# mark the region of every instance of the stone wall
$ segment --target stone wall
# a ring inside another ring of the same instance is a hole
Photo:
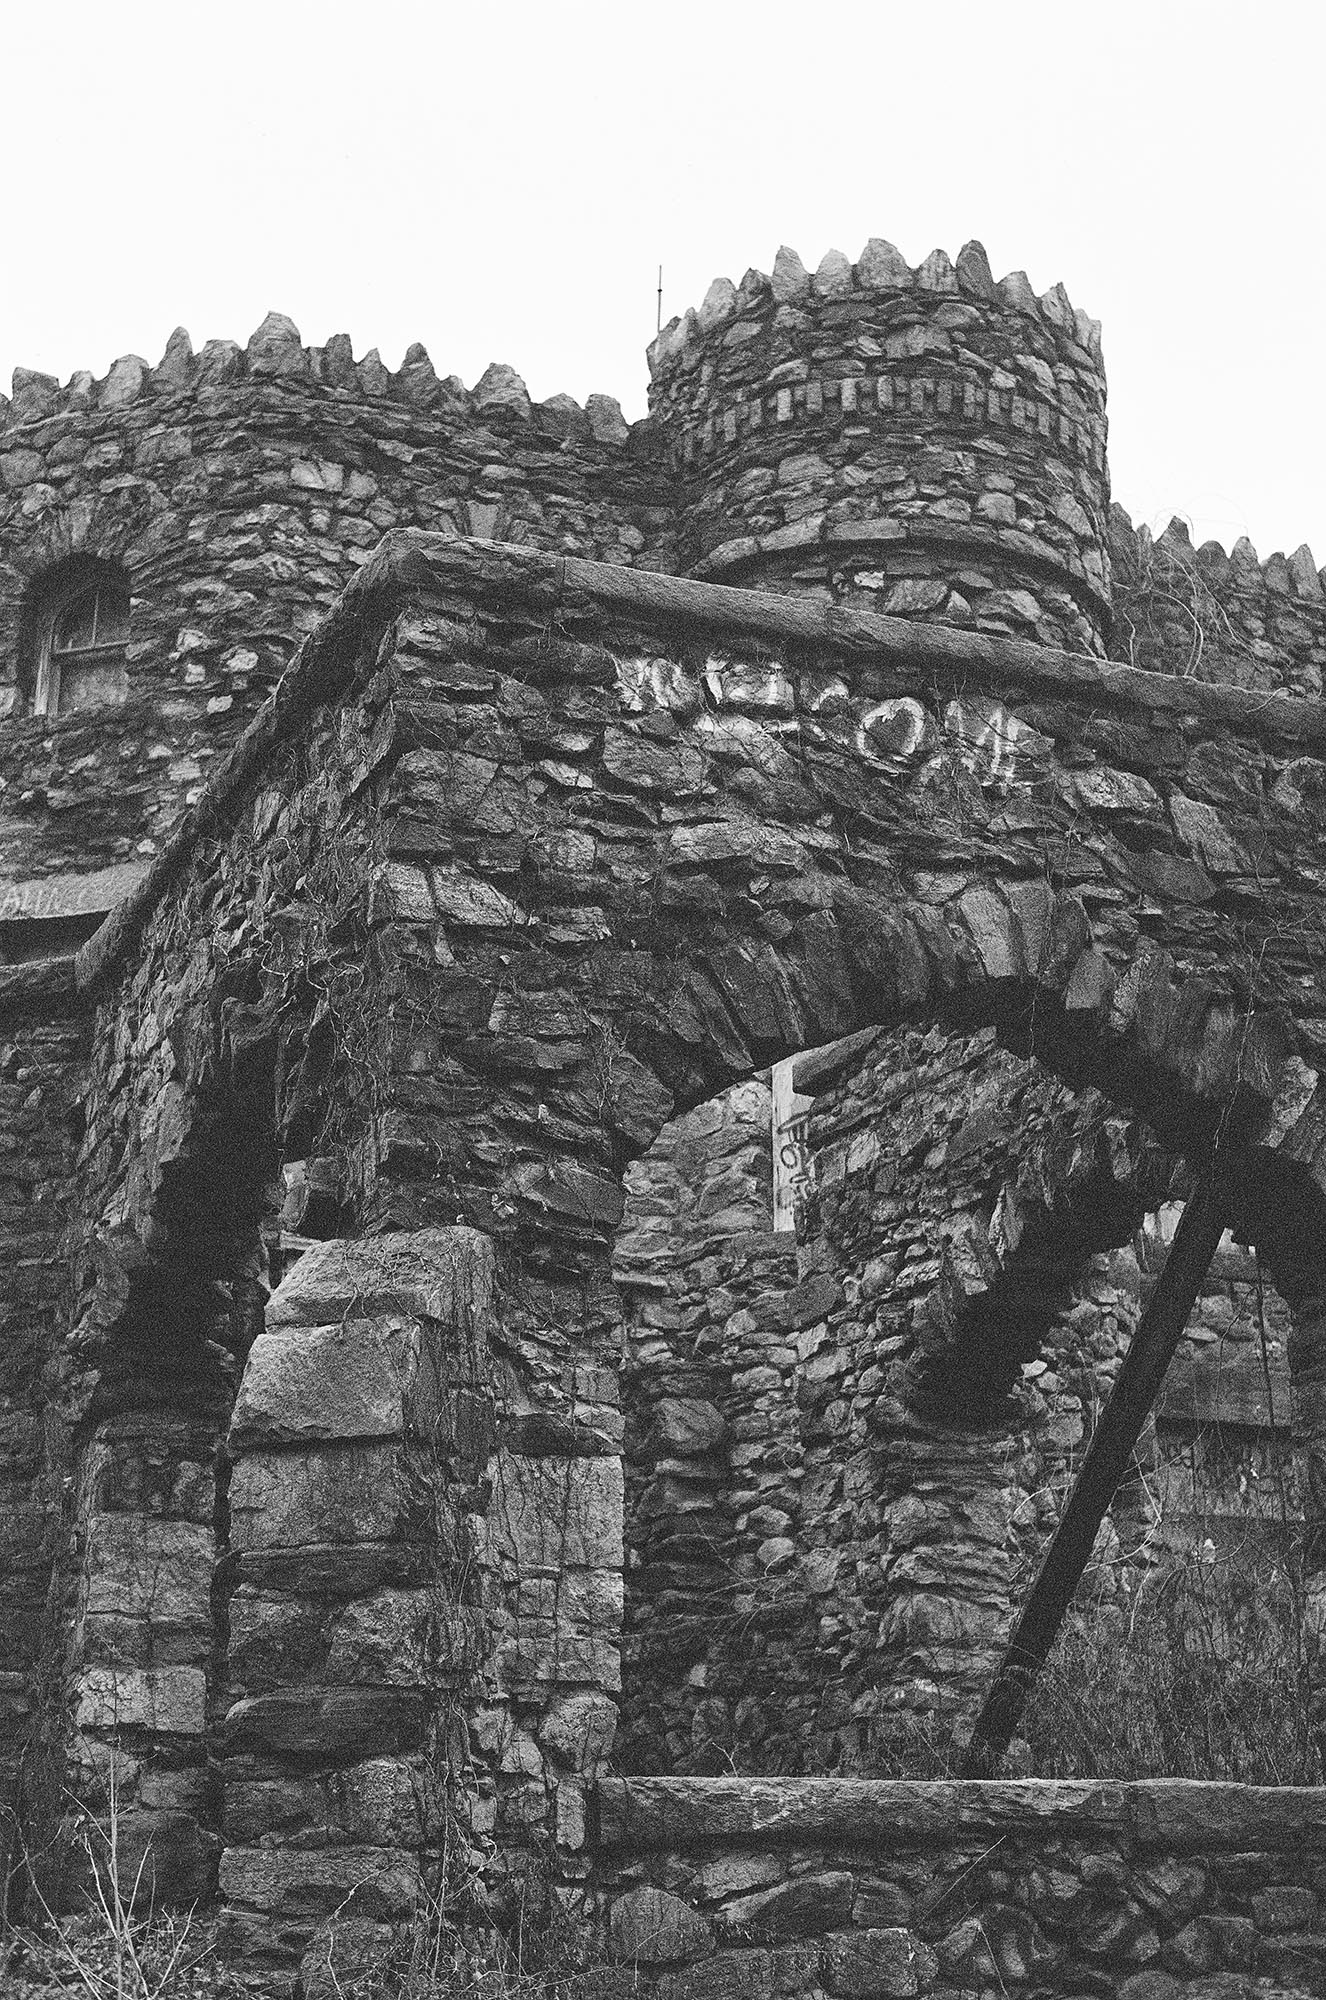
[[[59,1694],[49,1670],[52,1570],[70,1497],[49,1474],[45,1452],[50,1400],[58,1379],[59,1336],[68,1304],[61,1237],[69,1217],[71,1169],[77,1142],[77,1093],[86,1041],[85,1023],[56,1011],[42,1020],[16,1018],[0,1009],[0,1879],[9,1882],[24,1750],[42,1730],[45,1709]]]
[[[385,532],[402,526],[493,538],[665,572],[691,565],[698,573],[1098,651],[1111,628],[1114,656],[1169,672],[1318,692],[1326,600],[1306,549],[1259,566],[1249,547],[1191,552],[1173,532],[1154,545],[1116,517],[1111,528],[1117,602],[1111,625],[1099,329],[1054,289],[1037,299],[1020,273],[994,284],[978,245],[910,270],[890,246],[873,240],[855,266],[831,252],[813,278],[785,251],[771,280],[751,271],[738,292],[724,281],[654,345],[653,417],[628,429],[610,398],[531,404],[518,375],[495,365],[470,392],[414,347],[394,375],[372,354],[355,364],[345,337],[305,349],[290,321],[271,314],[244,347],[216,340],[195,356],[181,329],[156,367],[124,356],[101,382],[81,373],[65,385],[21,369],[0,416],[0,960],[68,949],[135,883],[293,653]],[[41,592],[73,558],[118,566],[133,596],[123,698],[64,716],[31,717],[35,609]]]
[[[123,1849],[134,1867],[147,1850],[158,1894],[184,1901],[213,1894],[222,1839],[208,1735],[226,1715],[226,1612],[212,1576],[230,1536],[224,1440],[243,1366],[276,1276],[271,1249],[281,1152],[330,1168],[333,1226],[346,1227],[364,1204],[373,1166],[363,1092],[378,1049],[372,1024],[350,1014],[347,991],[361,987],[373,947],[356,920],[372,838],[355,800],[371,711],[352,707],[268,760],[267,786],[190,850],[193,867],[177,899],[146,913],[135,970],[102,1006],[81,1088],[83,1127],[64,1249],[69,1297],[46,1393],[46,1477],[69,1494],[47,1668],[69,1705],[49,1718],[44,1766],[28,1787],[25,1808],[54,1899],[76,1896],[86,1871],[71,1798],[99,1810],[114,1781]],[[326,1026],[333,997],[343,1004],[336,1038]],[[307,920],[292,927],[293,885]],[[327,1124],[330,1096],[340,1097],[334,1132]]]
[[[770,1088],[755,1078],[669,1125],[630,1171],[613,1272],[626,1297],[627,1629],[619,1761],[627,1771],[674,1773],[911,1769],[945,1752],[983,1694],[1166,1253],[1181,1202],[1156,1212],[1178,1170],[1126,1129],[983,1037],[934,1033],[863,1035],[800,1060],[799,1087],[815,1092],[805,1130],[813,1190],[796,1236],[771,1229]],[[1173,1569],[1202,1583],[1202,1611],[1216,1626],[1287,1614],[1288,1546],[1300,1512],[1290,1446],[1286,1308],[1248,1253],[1228,1243],[1211,1269],[1141,1449],[1142,1476],[1120,1495],[1083,1589],[1083,1606],[1128,1605]],[[1083,1194],[998,1303],[997,1247],[1037,1164],[1045,1194],[1067,1206],[1075,1176],[1112,1146],[1122,1178],[1092,1179],[1088,1223]]]
[[[597,1991],[655,1990],[675,2000],[713,1996],[934,1996],[934,2000],[1096,1995],[1106,2000],[1248,2000],[1262,1992],[1299,2000],[1326,1993],[1326,1810],[1319,1792],[1166,1781],[1125,1784],[1026,1782],[947,1784],[723,1779],[612,1779],[599,1785],[600,1915],[608,1954],[619,1970],[597,1974]]]
[[[614,1248],[614,1275],[627,1304],[622,1396],[627,1420],[627,1582],[622,1727],[616,1751],[623,1768],[664,1771],[803,1768],[812,1759],[823,1677],[814,1659],[816,1611],[802,1581],[801,1448],[796,1373],[796,1326],[821,1312],[824,1301],[799,1290],[796,1237],[771,1229],[770,1089],[757,1077],[668,1125],[648,1154],[628,1170],[626,1211]]]
[[[123,1861],[168,1901],[222,1894],[236,1947],[287,1968],[349,1888],[370,1925],[402,1918],[448,1854],[499,1917],[538,1879],[570,1910],[599,1907],[594,1793],[623,1693],[622,1761],[667,1770],[864,1768],[896,1716],[960,1713],[980,1684],[1152,1277],[1128,1243],[1139,1213],[1213,1165],[1294,1312],[1269,1302],[1269,1377],[1258,1384],[1264,1275],[1225,1251],[1159,1410],[1150,1482],[1115,1524],[1138,1558],[1274,1539],[1301,1503],[1309,1595],[1326,1603],[1326,1313],[1320,871],[1322,589],[1306,551],[1265,563],[1112,529],[1112,626],[1099,332],[1062,295],[991,277],[978,245],[912,270],[877,240],[862,255],[723,284],[655,346],[652,419],[628,430],[608,398],[534,405],[509,368],[464,391],[413,348],[396,374],[271,316],[244,349],[175,336],[156,369],[127,356],[100,383],[20,374],[0,421],[0,1187],[5,1645],[0,1650],[0,1780],[57,1897],[87,1886],[74,1800],[119,1811]],[[702,1837],[724,1840],[682,1958],[724,1941],[696,1989],[1016,1986],[1025,1961],[1101,1992],[1118,1956],[1154,1982],[1248,1961],[1290,1979],[1316,1922],[1313,1821],[1293,1853],[1248,1821],[1237,1880],[1156,1806],[1066,1807],[1050,1866],[1033,1836],[938,1795],[942,1839],[919,1806],[894,1876],[848,1831],[774,1803],[790,1866],[719,1810]],[[77,558],[116,565],[134,600],[118,698],[63,717],[30,713],[39,594]],[[767,1230],[764,1071],[801,1048],[884,1029],[817,1079],[820,1200],[801,1250]],[[692,1894],[694,1829],[623,1861],[613,1949],[633,1959],[665,1892]],[[624,1350],[632,1532],[621,1691]],[[627,1184],[634,1206],[617,1265],[637,1309],[626,1342],[609,1262]],[[1292,1372],[1300,1480],[1289,1493],[1282,1401]],[[685,569],[782,593],[764,599],[665,574]],[[649,1172],[625,1177],[677,1112]]]
[[[397,816],[376,810],[383,786],[405,807],[419,792],[402,754],[440,726],[435,632],[404,620],[397,645],[390,595],[370,619],[352,605],[300,667],[314,686],[334,661],[337,703],[295,731],[289,710],[269,709],[260,753],[196,832],[157,863],[172,889],[125,912],[133,970],[107,1001],[87,1089],[77,1219],[68,1236],[74,1291],[47,1428],[51,1475],[74,1494],[53,1665],[76,1696],[72,1714],[51,1716],[49,1783],[25,1802],[31,1825],[53,1811],[65,1782],[96,1811],[115,1778],[123,1846],[167,1898],[206,1897],[219,1877],[233,1943],[256,1962],[294,1964],[311,1928],[373,1861],[365,1917],[400,1917],[447,1851],[495,1910],[550,1842],[573,1878],[585,1843],[583,1788],[612,1740],[621,1604],[621,1520],[615,1309],[595,1232],[548,1197],[594,1184],[588,1173],[533,1182],[524,1244],[492,1226],[494,1190],[479,1137],[467,1200],[505,1242],[503,1311],[477,1302],[456,1353],[452,1312],[405,1299],[421,1330],[347,1313],[343,1274],[318,1290],[319,1256],[349,1249],[304,1243],[264,1331],[263,1298],[282,1267],[283,1155],[329,1231],[368,1233],[358,1264],[371,1276],[402,1242],[401,1218],[452,1216],[457,1193],[438,1173],[454,1079],[437,1040],[472,1012],[473,974],[442,972],[434,917],[396,904],[383,851]],[[48,1853],[51,1894],[71,1896],[81,1884],[74,1817]],[[509,1018],[503,1047],[528,1056],[543,1033],[555,1070],[569,1063],[568,1036],[544,1008],[532,1044]],[[591,1145],[605,1098],[598,1068],[572,1091]],[[421,1374],[385,1416],[371,1394],[400,1361]],[[457,935],[486,932],[497,905],[456,906]],[[413,720],[383,729],[384,702],[409,686]],[[112,938],[89,976],[109,984],[118,942]],[[446,1277],[446,1231],[430,1253],[434,1286]],[[617,1086],[628,1091],[634,1066],[620,1051]],[[504,692],[524,712],[523,682]]]

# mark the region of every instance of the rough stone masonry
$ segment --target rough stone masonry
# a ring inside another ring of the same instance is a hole
[[[218,1909],[225,1949],[280,1991],[329,1916],[400,1927],[449,1866],[496,1919],[552,1895],[623,1971],[683,1994],[1093,1990],[1159,1998],[1216,1979],[1318,1979],[1318,1818],[1298,1806],[1293,1854],[1256,1798],[1159,1809],[1022,1788],[934,1789],[907,1813],[867,1777],[872,1721],[893,1699],[962,1711],[996,1651],[1046,1524],[1025,1504],[1070,1451],[1137,1318],[1136,1234],[1216,1159],[1273,1292],[1281,1400],[1211,1383],[1191,1349],[1165,1404],[1284,1456],[1286,1377],[1312,1605],[1326,1597],[1321,924],[1324,596],[1313,562],[1150,540],[1109,509],[1100,331],[1062,295],[992,276],[978,245],[913,269],[882,242],[720,283],[651,349],[651,417],[629,428],[608,399],[535,405],[506,367],[467,391],[412,348],[398,374],[270,317],[244,349],[174,336],[157,368],[127,356],[100,383],[20,374],[0,415],[0,1231],[0,1739],[13,1897],[29,1869],[65,1904],[87,1884],[79,1820],[115,1793],[123,1857],[162,1897]],[[766,1229],[764,1072],[801,1052],[818,1191],[799,1244]],[[1201,1323],[1231,1327],[1250,1271],[1229,1248]],[[1243,1876],[1202,1858],[1223,1811],[1242,1827]],[[1012,1860],[974,1870],[996,1824]]]

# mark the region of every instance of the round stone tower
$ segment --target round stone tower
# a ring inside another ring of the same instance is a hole
[[[717,279],[700,307],[666,326],[649,351],[651,409],[665,436],[682,494],[681,563],[694,576],[756,588],[810,594],[870,609],[970,624],[1103,655],[1109,620],[1105,387],[1098,323],[1073,308],[1059,285],[1038,298],[1022,272],[994,282],[983,247],[970,242],[954,264],[938,249],[915,271],[891,244],[872,238],[856,264],[831,250],[811,276],[793,251],[780,250],[772,276],[749,270],[739,288]]]

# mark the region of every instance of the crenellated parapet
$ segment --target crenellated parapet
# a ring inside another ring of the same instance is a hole
[[[515,370],[495,363],[469,392],[454,376],[440,381],[421,346],[392,374],[373,352],[356,362],[347,336],[307,348],[291,320],[272,313],[246,344],[212,340],[197,353],[178,329],[157,366],[122,356],[99,381],[80,373],[66,383],[19,369],[11,402],[0,399],[0,957],[10,919],[93,920],[147,863],[294,653],[387,532],[410,526],[669,570],[671,491],[650,423],[628,426],[613,398],[532,400]],[[80,636],[72,600],[103,585],[98,636],[117,640],[50,671],[62,637]],[[54,897],[48,877],[78,876]]]
[[[771,276],[749,270],[739,286],[716,279],[701,308],[669,323],[650,349],[652,411],[662,427],[680,488],[682,566],[705,578],[832,597],[858,606],[1013,632],[1088,651],[1102,651],[1109,613],[1105,384],[1098,323],[1073,308],[1060,285],[1038,297],[1020,271],[995,283],[982,246],[970,242],[954,264],[938,249],[914,270],[891,244],[873,238],[855,264],[831,250],[812,275],[792,250],[781,249]]]
[[[0,396],[0,433],[48,418],[93,410],[112,410],[244,381],[322,387],[351,398],[435,412],[461,421],[499,410],[551,439],[592,438],[604,446],[626,444],[629,429],[616,398],[592,394],[583,407],[564,394],[534,403],[521,376],[506,364],[492,363],[471,392],[456,374],[439,379],[425,346],[416,342],[407,349],[399,371],[388,370],[376,347],[356,361],[349,336],[338,332],[324,345],[304,345],[295,323],[283,314],[269,313],[244,347],[229,339],[211,339],[195,354],[187,330],[177,327],[155,367],[135,354],[119,357],[101,379],[79,370],[64,385],[51,375],[20,367],[14,370],[11,397]]]
[[[1304,543],[1288,556],[1279,550],[1262,559],[1246,535],[1238,538],[1229,552],[1215,539],[1194,547],[1185,522],[1176,518],[1157,536],[1116,505],[1111,508],[1110,539],[1115,611],[1110,649],[1112,657],[1136,666],[1206,680],[1319,698],[1326,682],[1326,572],[1318,570],[1312,550]]]

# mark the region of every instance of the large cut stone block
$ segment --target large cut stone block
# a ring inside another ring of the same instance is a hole
[[[541,1570],[556,1574],[571,1566],[595,1569],[621,1569],[623,1562],[623,1519],[624,1485],[621,1461],[615,1458],[561,1457],[526,1457],[503,1451],[493,1461],[492,1541],[496,1552],[513,1563],[517,1574],[525,1577]]]
[[[381,1757],[321,1776],[274,1776],[254,1765],[254,1776],[243,1775],[243,1760],[232,1760],[225,1782],[225,1831],[229,1843],[260,1846],[274,1834],[295,1845],[301,1836],[316,1835],[319,1844],[415,1849],[423,1846],[429,1830],[428,1779],[421,1760]]]
[[[397,1317],[349,1319],[333,1327],[287,1326],[263,1332],[255,1342],[248,1357],[230,1428],[231,1451],[267,1444],[402,1436],[409,1432],[431,1434],[437,1423],[438,1393],[434,1361],[418,1325]]]
[[[389,1590],[349,1604],[337,1614],[330,1627],[326,1677],[330,1682],[423,1685],[441,1652],[438,1635],[448,1607],[440,1591],[422,1589],[411,1591]]]
[[[419,1848],[425,1843],[439,1809],[436,1799],[431,1797],[429,1776],[421,1760],[409,1762],[397,1758],[379,1757],[363,1762],[329,1780],[329,1825],[353,1844],[395,1848]]]
[[[520,1576],[516,1589],[516,1604],[519,1620],[540,1620],[604,1634],[615,1634],[620,1630],[624,1601],[624,1581],[620,1571],[569,1569],[558,1574]]]
[[[120,1894],[127,1901],[132,1892],[140,1912],[152,1907],[183,1907],[212,1900],[221,1843],[215,1835],[205,1830],[191,1814],[177,1811],[121,1810],[116,1823],[115,1858]],[[82,1829],[66,1827],[68,1861],[64,1882],[65,1902],[76,1909],[95,1893],[93,1878],[94,1860],[106,1891],[106,1851],[95,1836],[85,1841]]]
[[[188,1521],[125,1513],[103,1513],[90,1516],[87,1525],[87,1612],[90,1617],[146,1617],[151,1624],[210,1626],[210,1599],[212,1572],[216,1557],[213,1528]]]
[[[256,1451],[243,1458],[234,1471],[230,1493],[232,1550],[240,1551],[318,1544],[432,1539],[435,1532],[432,1495],[402,1449],[394,1445],[349,1444],[304,1451]]]
[[[427,1704],[421,1691],[398,1688],[307,1686],[282,1689],[236,1702],[226,1715],[225,1729],[228,1751],[270,1752],[285,1758],[335,1763],[411,1752],[421,1746],[427,1722]]]
[[[395,1317],[436,1319],[469,1334],[482,1335],[494,1311],[494,1255],[491,1240],[479,1230],[454,1226],[319,1244],[306,1251],[269,1301],[265,1317],[267,1331],[286,1326],[329,1327],[345,1321]]]
[[[423,1685],[450,1661],[455,1649],[454,1613],[444,1591],[434,1588],[386,1589],[333,1610],[325,1601],[267,1597],[241,1587],[230,1600],[229,1657],[233,1687],[252,1694],[298,1682],[325,1682],[330,1684]]]
[[[670,1891],[644,1885],[618,1898],[612,1905],[610,1917],[610,1947],[613,1958],[621,1961],[654,1965],[680,1964],[710,1955],[714,1948],[712,1931],[706,1920]]]
[[[296,1547],[246,1551],[234,1559],[236,1582],[254,1590],[311,1599],[344,1599],[369,1594],[389,1585],[405,1585],[430,1578],[436,1571],[436,1550],[421,1544],[390,1541],[351,1544],[303,1544]]]
[[[263,1771],[263,1776],[237,1775],[240,1759],[233,1759],[225,1774],[223,1831],[228,1845],[255,1845],[275,1834],[283,1843],[313,1827],[321,1827],[326,1816],[323,1781],[317,1776],[270,1775],[256,1763],[248,1768]]]
[[[394,1851],[375,1848],[329,1848],[312,1852],[234,1847],[226,1850],[220,1864],[220,1889],[229,1904],[257,1912],[270,1919],[319,1917],[333,1913],[390,1920],[410,1915],[421,1890],[417,1868]]]
[[[833,1937],[825,1948],[822,1963],[823,1981],[829,1992],[846,2000],[910,2000],[931,1986],[938,1966],[934,1953],[902,1927],[867,1928]]]
[[[601,1632],[578,1630],[560,1622],[521,1618],[519,1629],[503,1662],[505,1677],[514,1691],[552,1686],[595,1688],[615,1692],[621,1688],[621,1654],[619,1630]]]
[[[831,1870],[820,1874],[796,1878],[736,1899],[723,1907],[722,1920],[724,1928],[761,1941],[778,1942],[820,1935],[850,1923],[853,1879],[845,1870]]]
[[[229,1607],[228,1658],[230,1683],[238,1691],[256,1692],[295,1681],[322,1678],[321,1668],[326,1656],[326,1626],[330,1610],[324,1601],[262,1595],[243,1584],[231,1596]]]
[[[111,1732],[120,1729],[141,1729],[160,1734],[202,1736],[205,1727],[206,1681],[202,1669],[173,1665],[167,1666],[123,1668],[96,1666],[85,1669],[78,1682],[75,1722],[79,1729]]]
[[[539,1738],[554,1757],[574,1771],[587,1776],[595,1776],[610,1755],[618,1721],[617,1705],[605,1695],[597,1693],[579,1693],[560,1698],[550,1706],[539,1725]]]
[[[572,1570],[556,1575],[521,1576],[515,1589],[516,1631],[509,1647],[506,1670],[512,1686],[554,1686],[595,1688],[615,1691],[621,1687],[621,1637],[624,1589],[621,1572]]]

